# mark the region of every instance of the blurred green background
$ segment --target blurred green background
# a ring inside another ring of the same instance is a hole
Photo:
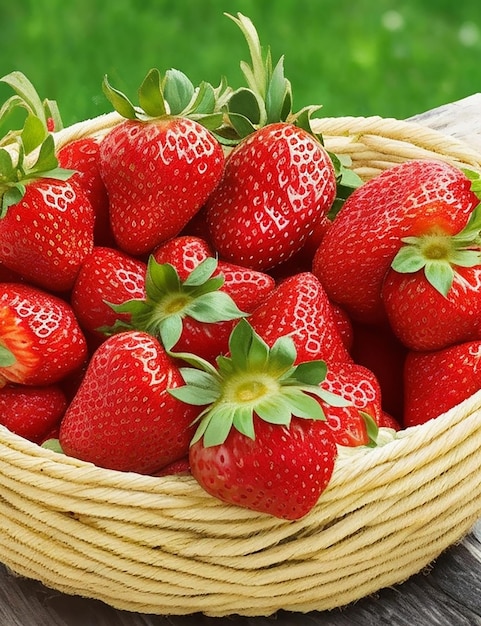
[[[263,44],[270,46],[275,62],[284,53],[286,76],[292,81],[295,110],[307,104],[323,104],[322,115],[378,115],[402,118],[481,91],[481,10],[478,0],[281,0],[18,0],[0,3],[0,76],[19,69],[33,82],[42,98],[57,99],[65,125],[112,110],[101,91],[102,77],[107,73],[111,83],[137,103],[136,90],[149,69],[156,66],[161,72],[173,67],[184,71],[196,85],[203,79],[216,84],[224,74],[234,88],[243,84],[239,62],[250,57],[240,29],[222,13],[242,12],[254,21]],[[0,83],[0,103],[13,93]]]

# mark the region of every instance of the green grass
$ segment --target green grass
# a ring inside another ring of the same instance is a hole
[[[248,59],[248,51],[239,28],[222,13],[242,12],[254,21],[264,45],[270,45],[274,60],[285,54],[285,71],[293,86],[295,110],[307,104],[323,104],[323,115],[378,115],[402,118],[481,91],[481,13],[478,0],[434,0],[430,2],[414,0],[186,0],[18,0],[4,3],[0,11],[0,77],[16,69],[26,73],[41,95],[58,101],[65,125],[112,110],[101,91],[102,77],[107,73],[112,84],[125,92],[136,102],[136,90],[148,70],[155,66],[162,72],[171,67],[183,70],[196,84],[204,79],[216,84],[224,74],[235,88],[243,83],[238,62]],[[12,94],[8,87],[0,84],[0,103]]]

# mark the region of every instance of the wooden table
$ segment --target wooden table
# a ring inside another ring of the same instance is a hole
[[[481,626],[481,519],[464,540],[443,553],[429,569],[414,576],[404,583],[387,589],[340,610],[302,614],[280,612],[272,617],[238,617],[212,618],[197,614],[192,616],[157,616],[116,610],[97,601],[79,597],[71,597],[46,588],[40,583],[17,577],[0,565],[0,626],[217,626],[223,624],[231,626],[464,626]],[[415,116],[415,121],[463,139],[481,152],[481,92],[464,99]]]

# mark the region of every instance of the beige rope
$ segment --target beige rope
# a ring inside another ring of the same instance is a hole
[[[423,425],[403,431],[379,448],[341,449],[332,480],[313,511],[303,519],[292,523],[219,502],[204,492],[191,477],[150,477],[107,470],[40,448],[0,427],[0,551],[2,561],[15,573],[39,580],[60,591],[96,598],[121,609],[162,614],[188,614],[200,611],[210,615],[269,615],[280,609],[299,611],[323,610],[340,606],[401,581],[425,567],[451,544],[459,540],[481,515],[480,447],[481,443],[481,391],[447,413]],[[367,178],[394,164],[413,158],[436,158],[481,170],[481,156],[459,141],[413,123],[375,118],[324,118],[315,122],[329,149],[352,157],[353,167]],[[117,114],[108,114],[72,126],[54,135],[58,148],[79,137],[103,136],[121,120]]]

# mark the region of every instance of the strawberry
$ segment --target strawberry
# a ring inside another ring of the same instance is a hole
[[[452,235],[437,233],[403,239],[405,244],[398,252],[385,278],[382,289],[383,302],[391,327],[404,345],[413,350],[436,350],[457,343],[481,338],[481,326],[478,320],[481,313],[481,204],[472,213],[467,225],[459,233]]]
[[[479,200],[471,187],[471,181],[465,173],[449,164],[432,160],[415,160],[393,166],[353,191],[344,203],[324,237],[314,257],[312,271],[319,278],[331,299],[344,307],[351,317],[367,323],[375,323],[386,318],[381,296],[382,282],[405,237],[435,235],[451,235],[463,230]]]
[[[221,257],[232,262],[262,271],[275,267],[299,251],[316,224],[321,221],[333,203],[336,193],[336,177],[334,167],[326,151],[317,139],[306,131],[289,123],[273,123],[255,131],[236,146],[227,157],[223,179],[207,200],[207,221],[213,245]]]
[[[120,304],[134,298],[143,298],[145,294],[145,278],[147,265],[143,262],[124,253],[119,250],[108,247],[96,246],[84,261],[79,271],[71,293],[71,305],[83,330],[97,338],[105,339],[102,328],[112,326],[117,319],[128,321],[130,317],[121,314],[117,315],[108,303]]]
[[[264,300],[249,317],[249,322],[257,333],[271,346],[282,334],[291,336],[295,345],[299,362],[322,358],[326,363],[352,361],[344,344],[332,311],[331,304],[320,282],[311,272],[304,272],[285,278]]]
[[[167,390],[183,385],[184,381],[177,366],[155,338],[147,333],[133,330],[115,334],[100,345],[91,358],[81,386],[69,406],[61,423],[59,437],[61,447],[67,455],[89,461],[101,467],[145,474],[151,474],[187,455],[191,438],[195,429],[192,424],[198,412],[197,408],[186,404],[173,397]]]
[[[112,246],[114,242],[110,228],[108,195],[99,171],[99,139],[92,137],[86,137],[71,141],[60,148],[57,152],[57,157],[60,167],[76,171],[70,180],[75,180],[81,186],[92,205],[95,217],[94,242],[97,246]]]
[[[405,405],[403,426],[408,427],[421,424],[440,415],[460,403],[481,388],[481,340],[457,344],[443,349],[424,352],[410,351],[406,357],[405,368]]]
[[[223,274],[217,271],[217,261],[212,257],[207,257],[188,274],[185,280],[181,280],[176,268],[170,263],[157,263],[155,256],[151,255],[147,264],[146,289],[145,297],[129,300],[119,305],[111,305],[117,314],[129,314],[130,322],[119,322],[112,328],[113,332],[126,328],[133,328],[146,331],[161,339],[163,346],[169,351],[175,348],[176,353],[190,352],[209,360],[214,360],[217,355],[226,351],[233,321],[246,314],[237,306],[233,297],[225,290],[221,290],[225,282]],[[246,290],[246,284],[252,293],[257,286],[257,276],[249,282],[242,275],[243,283],[237,278],[231,280],[230,291],[235,294],[237,283],[239,295]],[[181,275],[186,275],[185,260],[181,253],[179,260]]]
[[[440,293],[426,278],[423,272],[402,274],[390,269],[383,284],[383,300],[391,326],[397,337],[408,349],[421,351],[438,350],[454,344],[472,340],[481,339],[481,265],[474,267],[458,267],[452,284],[446,296]]]
[[[41,442],[56,426],[60,421],[67,407],[67,400],[58,385],[34,386],[29,387],[21,385],[7,385],[0,388],[0,423],[5,426],[11,431],[35,443]]]
[[[45,385],[55,383],[63,379],[82,365],[87,357],[87,347],[85,338],[80,328],[70,305],[60,298],[37,288],[25,284],[9,283],[1,283],[0,288],[0,387],[9,382],[31,385]]]
[[[204,85],[195,99],[193,86],[183,74],[174,70],[167,72],[161,87],[158,70],[150,70],[139,90],[139,98],[143,111],[136,109],[125,96],[112,88],[106,78],[103,84],[105,94],[126,119],[113,128],[102,140],[100,146],[100,172],[108,192],[111,227],[118,247],[129,254],[138,255],[149,253],[161,243],[178,234],[203,205],[221,178],[224,164],[224,155],[221,145],[211,132],[199,122],[218,124],[222,121],[222,115],[215,112],[216,100],[213,89]],[[203,114],[209,100],[213,103],[207,110],[209,114]],[[197,120],[189,118],[196,113]]]
[[[321,387],[345,399],[350,403],[346,406],[334,406],[320,399],[326,418],[327,424],[332,431],[336,443],[344,446],[375,445],[378,427],[383,420],[382,413],[381,389],[376,377],[369,369],[354,363],[334,363],[329,366],[325,378],[321,383]]]
[[[69,290],[72,286],[81,263],[93,247],[94,216],[92,207],[81,188],[73,182],[56,178],[66,176],[65,171],[52,168],[57,161],[53,155],[53,141],[50,135],[45,142],[34,167],[28,170],[21,162],[14,166],[7,151],[3,150],[4,181],[0,182],[0,194],[3,208],[0,214],[0,262],[37,286],[60,292]],[[16,178],[26,178],[24,186]]]
[[[214,366],[193,356],[190,360],[191,367],[181,368],[187,385],[171,390],[172,395],[185,402],[204,407],[198,418],[199,424],[191,443],[189,456],[192,475],[207,492],[223,501],[286,519],[298,519],[310,512],[329,482],[337,454],[337,449],[318,399],[344,404],[345,400],[319,387],[327,369],[321,360],[294,365],[298,357],[291,337],[280,337],[271,348],[254,331],[246,320],[240,320],[231,334],[229,357],[219,356]]]

